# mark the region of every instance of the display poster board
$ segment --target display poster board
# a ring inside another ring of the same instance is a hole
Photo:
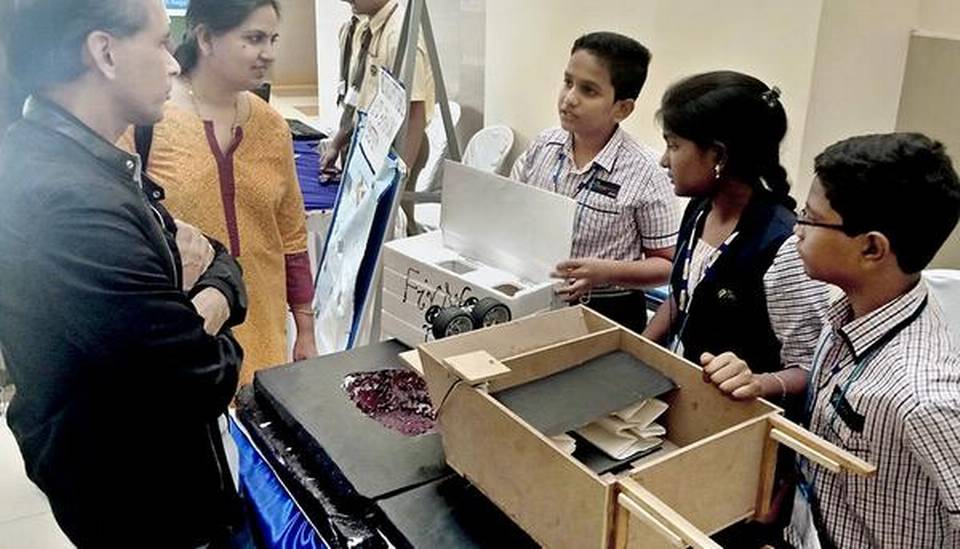
[[[316,334],[321,352],[336,352],[350,349],[356,345],[368,299],[373,295],[372,289],[381,250],[392,216],[396,195],[404,177],[405,170],[400,160],[389,150],[402,124],[406,111],[406,97],[400,84],[385,71],[380,71],[380,89],[367,113],[360,113],[341,180],[340,188],[317,277],[314,305],[316,312]]]

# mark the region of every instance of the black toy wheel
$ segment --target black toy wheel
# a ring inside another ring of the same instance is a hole
[[[498,324],[509,322],[512,317],[511,311],[507,306],[496,299],[491,297],[486,297],[479,300],[477,304],[473,307],[472,312],[475,324],[479,327],[486,327]]]
[[[436,316],[432,324],[432,331],[435,338],[438,339],[467,332],[473,330],[475,327],[473,318],[469,313],[458,307],[452,307],[441,310]]]
[[[433,324],[437,316],[442,309],[439,305],[432,305],[425,311],[425,321],[430,324]]]
[[[477,297],[473,296],[472,296],[465,299],[462,304],[463,307],[472,307],[476,305],[479,301]]]

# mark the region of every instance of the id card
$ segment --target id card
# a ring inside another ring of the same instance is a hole
[[[616,201],[616,199],[621,189],[621,185],[603,180],[597,179],[593,186],[593,191]]]

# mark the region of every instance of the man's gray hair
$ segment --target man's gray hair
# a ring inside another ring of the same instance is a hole
[[[87,37],[94,31],[103,31],[120,38],[134,35],[147,25],[148,14],[145,2],[159,0],[0,0],[8,4],[5,20],[6,29],[0,29],[5,37],[9,76],[17,82],[24,92],[31,93],[47,87],[70,82],[82,75],[86,69],[82,60],[82,47]]]

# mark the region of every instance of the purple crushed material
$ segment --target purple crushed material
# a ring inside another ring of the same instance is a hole
[[[414,372],[400,369],[385,369],[368,372],[357,372],[345,376],[342,388],[361,412],[386,427],[411,437],[429,434],[436,431],[436,418],[424,379]]]

